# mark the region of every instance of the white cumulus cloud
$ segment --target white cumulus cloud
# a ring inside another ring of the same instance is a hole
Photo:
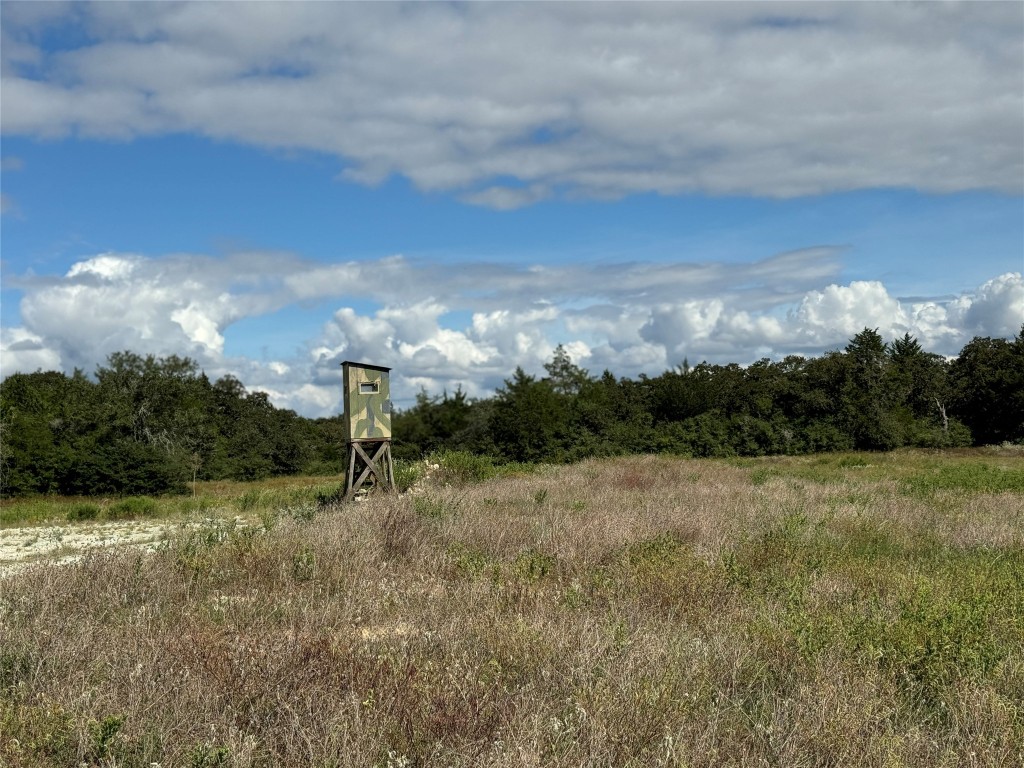
[[[977,291],[964,311],[963,324],[966,329],[998,336],[1010,336],[1020,332],[1024,321],[1024,282],[1020,273],[1007,273],[984,283]]]
[[[330,266],[286,254],[246,253],[219,258],[200,255],[149,256],[106,252],[77,262],[64,275],[5,278],[24,294],[21,303],[22,326],[3,329],[0,341],[2,372],[81,368],[90,372],[116,351],[191,356],[214,378],[230,372],[251,388],[268,392],[276,404],[310,415],[327,415],[340,410],[339,370],[343,359],[371,362],[393,368],[396,401],[408,404],[422,386],[432,393],[459,388],[474,396],[487,396],[519,366],[539,376],[557,344],[564,344],[575,362],[597,373],[607,368],[617,375],[655,374],[683,362],[748,363],[765,356],[812,355],[840,347],[864,327],[875,328],[888,340],[911,332],[928,350],[953,356],[974,336],[1014,337],[1024,320],[1024,277],[1009,272],[955,296],[902,300],[877,281],[838,282],[834,255],[824,249],[775,255],[751,264],[659,263],[543,268],[512,264],[467,264],[453,273],[426,262],[391,258]],[[228,353],[238,323],[284,310],[294,319],[306,318],[289,346],[268,346],[262,356]],[[334,270],[365,278],[393,269],[397,281],[324,281],[323,275]],[[319,302],[304,305],[315,292]]]
[[[897,299],[891,296],[883,284],[877,281],[855,281],[846,286],[830,285],[820,291],[811,291],[801,302],[798,309],[790,318],[790,325],[796,332],[801,340],[812,346],[820,346],[830,340],[850,337],[866,327],[878,327],[880,333],[885,337],[901,336],[909,330],[909,319],[905,310]]]

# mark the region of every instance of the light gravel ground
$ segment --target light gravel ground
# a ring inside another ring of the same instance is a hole
[[[133,546],[152,551],[162,541],[185,526],[196,525],[194,521],[186,522],[179,519],[158,521],[134,520],[110,522],[81,522],[73,524],[0,528],[0,576],[20,571],[38,563],[71,563],[81,558],[86,552],[117,546]],[[407,492],[417,496],[425,491],[429,477],[439,469],[439,465],[426,462],[426,474]],[[363,489],[355,495],[355,502],[365,501],[367,491]],[[245,525],[251,522],[236,516],[234,520],[236,524]]]
[[[0,529],[0,575],[18,571],[40,562],[73,562],[88,551],[115,546],[135,546],[151,550],[174,529],[180,527],[180,522],[157,522],[136,520],[86,524],[40,526]]]

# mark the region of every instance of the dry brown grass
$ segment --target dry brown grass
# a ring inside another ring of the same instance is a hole
[[[187,531],[153,555],[117,550],[68,566],[43,566],[0,581],[0,765],[237,766],[670,766],[764,765],[991,766],[1021,764],[1024,739],[1024,631],[1022,494],[1015,492],[946,491],[907,493],[897,478],[920,458],[905,455],[889,468],[843,468],[800,459],[736,463],[638,457],[543,469],[535,474],[304,513],[284,513],[260,527],[221,523]]]

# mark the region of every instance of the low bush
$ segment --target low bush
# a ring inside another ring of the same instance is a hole
[[[497,477],[506,477],[532,473],[537,466],[529,462],[497,462],[492,456],[478,455],[464,451],[440,451],[429,456],[426,462],[439,466],[433,477],[436,481],[444,484],[461,485],[480,482]]]
[[[113,503],[104,510],[104,517],[110,520],[123,520],[141,518],[154,515],[158,508],[157,500],[149,497],[129,497]]]
[[[66,517],[70,521],[84,521],[93,520],[100,516],[101,510],[98,504],[83,502],[73,504]]]
[[[399,459],[394,461],[394,479],[396,488],[401,494],[409,490],[424,477],[426,470],[425,464],[420,461],[411,461]]]

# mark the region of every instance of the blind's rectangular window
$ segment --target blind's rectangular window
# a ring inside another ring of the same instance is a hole
[[[375,382],[359,382],[359,390],[360,394],[374,394],[379,393],[379,382],[373,381]]]

